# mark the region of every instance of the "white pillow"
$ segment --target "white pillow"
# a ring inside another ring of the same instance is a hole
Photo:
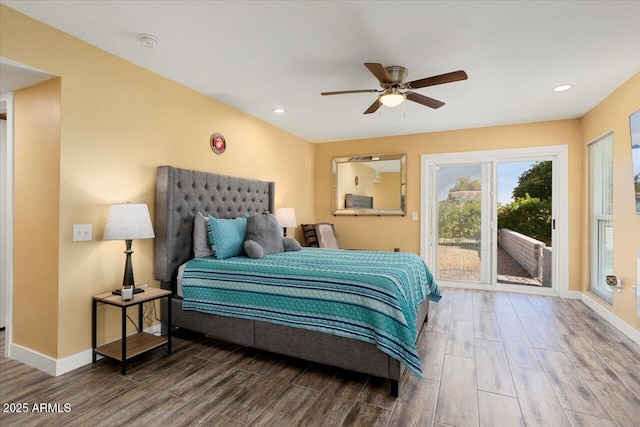
[[[324,223],[320,223],[315,226],[318,243],[319,248],[333,248],[337,249],[341,248],[339,241],[334,228],[333,224]]]
[[[208,216],[204,216],[202,213],[198,213],[194,218],[193,235],[193,247],[194,257],[199,258],[214,255],[210,245],[207,232],[208,220]]]

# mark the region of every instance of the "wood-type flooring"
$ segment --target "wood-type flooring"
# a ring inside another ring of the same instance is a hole
[[[390,398],[388,381],[224,343],[208,338],[183,332],[176,335],[171,356],[162,347],[131,362],[126,376],[121,376],[119,364],[104,359],[56,378],[13,360],[0,357],[0,426],[170,426],[193,425],[216,426],[494,426],[640,426],[640,347],[581,302],[557,298],[508,293],[445,289],[440,304],[432,304],[428,323],[423,329],[418,346],[425,379],[408,375],[403,381],[398,399]],[[26,404],[27,412],[11,413],[10,405]],[[0,332],[0,344],[4,347],[4,332]],[[34,413],[34,408],[49,411]]]

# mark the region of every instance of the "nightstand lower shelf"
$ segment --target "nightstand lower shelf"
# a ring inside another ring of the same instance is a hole
[[[143,332],[141,333],[137,333],[126,338],[126,360],[166,344],[168,343],[168,339]],[[98,347],[95,350],[96,353],[122,362],[122,339],[117,340]]]

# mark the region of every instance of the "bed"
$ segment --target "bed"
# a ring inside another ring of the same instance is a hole
[[[156,201],[155,278],[160,281],[163,288],[171,290],[178,297],[178,269],[193,257],[193,230],[194,218],[200,213],[222,219],[230,219],[256,214],[274,212],[275,183],[234,177],[161,165],[157,168]],[[237,344],[388,379],[391,384],[391,395],[397,396],[401,377],[407,368],[419,374],[419,360],[417,369],[401,357],[392,357],[389,350],[382,351],[379,344],[329,332],[321,328],[307,329],[253,316],[214,314],[197,310],[189,300],[177,297],[172,299],[172,326],[202,333],[215,338]],[[415,303],[416,311],[406,318],[415,322],[416,330],[420,331],[428,316],[429,297]],[[312,251],[328,251],[324,249],[305,249],[296,256],[313,256]],[[206,264],[208,260],[200,258],[192,263]]]

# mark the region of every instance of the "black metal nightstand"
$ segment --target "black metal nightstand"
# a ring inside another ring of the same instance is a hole
[[[144,292],[135,294],[131,301],[123,301],[121,296],[108,293],[93,296],[92,307],[92,362],[96,363],[97,354],[120,361],[122,374],[126,375],[126,363],[129,359],[166,344],[168,353],[171,354],[171,302],[172,292],[167,290],[152,288],[147,288]],[[99,303],[121,307],[122,339],[117,340],[100,346],[97,345],[97,307]],[[168,298],[167,320],[168,332],[166,337],[152,335],[143,331],[143,316],[142,304],[162,298]],[[139,306],[137,333],[129,336],[126,333],[126,313],[127,307]]]

